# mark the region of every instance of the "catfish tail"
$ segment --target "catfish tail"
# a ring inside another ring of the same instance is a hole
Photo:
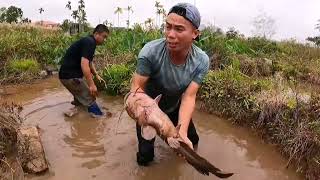
[[[230,173],[224,172],[219,169],[213,165],[205,159],[200,156],[194,151],[185,143],[180,141],[180,147],[177,149],[175,151],[182,155],[190,165],[191,165],[200,173],[208,176],[210,172],[211,173],[220,178],[227,178],[233,175],[233,173]]]

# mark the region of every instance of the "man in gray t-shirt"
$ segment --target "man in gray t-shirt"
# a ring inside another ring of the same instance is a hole
[[[140,89],[153,98],[162,93],[162,97],[159,103],[159,107],[166,113],[175,125],[182,124],[179,133],[181,137],[191,148],[198,143],[199,138],[191,118],[195,107],[196,94],[204,77],[209,69],[209,59],[205,52],[193,44],[193,41],[197,39],[199,35],[200,14],[196,7],[187,3],[179,3],[170,9],[166,22],[165,33],[165,38],[152,41],[146,44],[140,52],[138,58],[137,68],[132,80],[131,92]],[[150,140],[144,139],[141,135],[141,128],[137,123],[137,134],[139,143],[137,155],[137,161],[139,165],[146,165],[153,160],[154,154],[154,139]]]

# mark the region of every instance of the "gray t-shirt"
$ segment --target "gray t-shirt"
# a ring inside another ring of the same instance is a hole
[[[207,73],[209,68],[209,58],[206,53],[193,44],[191,50],[188,55],[186,63],[181,65],[176,65],[171,62],[165,39],[157,39],[146,44],[139,53],[136,72],[137,73],[143,76],[149,76],[149,79],[146,85],[145,91],[150,97],[154,98],[160,94],[162,94],[162,97],[159,103],[159,106],[164,112],[169,113],[175,110],[179,106],[182,95],[190,83],[193,81],[200,85],[204,77]]]

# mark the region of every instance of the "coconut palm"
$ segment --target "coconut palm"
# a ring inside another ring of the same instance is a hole
[[[157,24],[160,25],[161,24],[160,20],[162,12],[162,9],[158,8],[156,12],[157,16]]]
[[[146,27],[149,27],[150,30],[152,28],[153,20],[152,18],[148,18],[145,22]]]
[[[155,4],[155,6],[157,9],[163,7],[162,4],[161,6],[159,1],[156,1]]]
[[[118,15],[118,28],[120,25],[120,14],[124,13],[123,12],[123,11],[121,7],[117,7],[114,13]]]
[[[87,20],[85,9],[85,5],[84,0],[79,0],[78,5],[79,3],[78,8],[78,18],[79,24],[84,24]]]
[[[160,19],[161,9],[163,8],[163,4],[162,6],[159,1],[155,1],[156,13],[156,21],[159,21],[155,23],[158,24],[160,24]]]
[[[78,4],[79,2],[79,9],[85,8],[85,5],[84,0],[79,0]]]
[[[43,10],[42,6],[39,10],[40,15],[44,12],[44,8]]]
[[[44,11],[44,9],[42,8],[43,7],[39,8],[40,17]],[[41,18],[41,25],[43,23],[42,16]]]
[[[70,10],[71,10],[71,1],[68,1],[67,5],[66,3],[66,8]]]
[[[162,25],[164,25],[165,24],[165,20],[167,16],[167,13],[165,9],[163,8],[161,9],[162,21]]]
[[[71,15],[73,18],[75,22],[75,24],[78,17],[79,17],[78,12],[77,10],[74,10]]]
[[[320,19],[319,19],[317,24],[316,25],[316,30],[317,28],[320,32]]]
[[[128,6],[125,10],[128,11],[128,16],[127,23],[128,29],[130,25],[130,13],[134,13],[133,12],[132,6]]]

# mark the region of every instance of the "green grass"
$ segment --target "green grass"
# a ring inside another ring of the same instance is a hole
[[[108,94],[112,95],[123,94],[127,91],[128,91],[130,81],[133,71],[134,67],[123,64],[116,64],[106,67],[102,72],[102,77],[106,80],[107,84],[107,86],[105,90]]]
[[[13,60],[9,62],[8,67],[9,74],[10,73],[23,73],[25,72],[35,74],[39,72],[40,70],[40,66],[38,62],[36,60],[32,59],[16,59],[18,60]]]
[[[2,62],[10,61],[11,59],[15,59],[32,58],[36,60],[41,64],[55,64],[55,59],[61,58],[66,49],[71,42],[72,41],[72,37],[65,36],[62,32],[58,31],[39,29],[31,27],[25,26],[17,26],[1,25],[0,23],[0,31],[1,35],[0,40],[0,58]]]

